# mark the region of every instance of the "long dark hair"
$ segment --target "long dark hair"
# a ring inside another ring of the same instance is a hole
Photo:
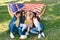
[[[31,12],[35,15],[32,17],[36,17],[36,12]]]
[[[21,15],[22,17],[24,13],[25,15],[25,11],[23,10],[21,10]]]
[[[17,14],[21,14],[21,11],[17,11],[16,14],[17,16]]]

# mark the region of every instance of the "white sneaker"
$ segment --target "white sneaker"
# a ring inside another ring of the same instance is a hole
[[[44,37],[45,37],[44,33],[42,31],[41,35]]]
[[[14,38],[14,37],[13,33],[10,33],[10,37],[13,38]]]
[[[22,35],[21,34],[20,39],[26,39],[28,37],[26,35]]]
[[[38,39],[42,38],[41,37],[41,34],[38,34]]]
[[[28,36],[30,34],[27,32],[24,34]]]

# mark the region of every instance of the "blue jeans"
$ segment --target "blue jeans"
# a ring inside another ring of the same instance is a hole
[[[15,22],[17,18],[15,17],[17,16],[14,16],[8,26],[9,26],[10,32],[12,32],[13,33],[16,29],[19,33],[19,35],[22,35],[22,28],[21,30],[18,26],[17,28]],[[19,32],[19,30],[20,30],[20,31]]]
[[[29,31],[31,32],[29,33],[38,34],[38,29],[36,28],[34,28]],[[40,23],[40,28],[42,32],[44,29],[44,27],[42,23]]]
[[[26,24],[20,23],[20,25],[19,25],[22,29],[22,31],[26,30],[27,28]]]
[[[18,27],[18,30],[19,36],[23,35],[23,32],[21,27]]]
[[[21,23],[19,26],[18,30],[19,34],[19,35],[24,35],[24,31],[28,28],[27,27],[26,25]],[[21,33],[22,33],[23,34],[21,34]]]
[[[14,23],[10,23],[12,24],[9,24],[10,33],[11,31],[13,33],[16,29],[17,31],[17,28],[15,24]]]
[[[13,33],[16,29],[18,31],[19,35],[23,35],[22,30],[20,27],[16,27],[16,25],[12,23],[12,24],[9,25],[10,32],[12,32]]]

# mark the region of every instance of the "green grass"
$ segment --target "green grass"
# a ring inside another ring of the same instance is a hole
[[[60,40],[60,1],[58,0],[43,0],[46,4],[47,6],[46,11],[43,17],[42,18],[42,22],[44,25],[45,29],[44,30],[46,37],[44,38],[38,39],[41,40]],[[15,32],[15,39],[11,39],[9,35],[9,32],[8,25],[11,18],[8,12],[7,7],[6,5],[2,5],[1,7],[0,5],[0,40],[19,40],[19,36],[17,32]],[[29,37],[25,40],[38,40],[37,37],[37,35],[30,34],[32,35],[28,36]]]

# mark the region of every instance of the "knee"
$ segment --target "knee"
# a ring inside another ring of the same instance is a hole
[[[28,27],[24,24],[23,27],[25,29]]]
[[[24,23],[24,27],[28,27],[25,25]]]
[[[22,30],[19,26],[18,29],[18,31],[21,31]]]
[[[42,23],[41,24],[40,22],[40,27],[43,31],[44,27]]]
[[[16,28],[16,25],[14,24],[9,24],[9,28],[11,29],[12,28]]]

